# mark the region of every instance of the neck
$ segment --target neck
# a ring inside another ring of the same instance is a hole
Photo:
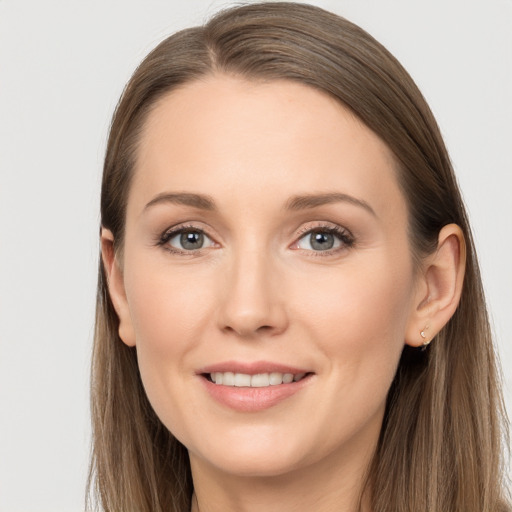
[[[251,477],[228,474],[191,455],[191,465],[195,491],[192,503],[192,512],[264,512],[311,512],[369,512],[369,493],[365,482],[368,468],[374,451],[372,447],[363,459],[359,456],[356,460],[344,459],[345,464],[340,464],[339,457],[333,456],[303,468],[280,475]]]

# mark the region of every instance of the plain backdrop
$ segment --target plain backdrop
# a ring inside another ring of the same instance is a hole
[[[0,512],[79,511],[84,509],[84,494],[90,439],[88,388],[98,250],[99,185],[105,142],[111,114],[124,85],[141,58],[165,36],[185,26],[201,24],[210,15],[230,2],[205,0],[60,0],[0,0]],[[395,54],[416,80],[436,115],[450,151],[474,229],[488,300],[504,371],[508,409],[512,411],[512,347],[510,341],[512,307],[512,1],[508,0],[433,0],[420,2],[408,0],[320,0],[311,2],[334,11],[363,26]]]

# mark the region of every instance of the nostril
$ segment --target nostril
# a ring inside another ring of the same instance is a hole
[[[254,325],[249,322],[240,322],[239,324],[225,325],[223,329],[226,333],[234,333],[244,337],[251,337],[255,335],[267,334],[271,334],[275,331],[278,331],[277,327],[273,327],[272,325],[263,325],[254,327]]]
[[[264,325],[262,326],[258,328],[257,327],[257,331],[267,331],[272,330],[272,327],[268,325]]]

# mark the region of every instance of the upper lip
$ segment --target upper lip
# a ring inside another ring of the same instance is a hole
[[[310,370],[302,368],[291,366],[284,364],[266,361],[249,362],[233,361],[225,361],[206,366],[197,371],[197,374],[220,373],[231,372],[252,375],[276,372],[286,374],[284,373],[296,374],[309,373]]]

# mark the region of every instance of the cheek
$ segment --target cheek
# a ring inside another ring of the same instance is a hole
[[[411,309],[413,281],[409,263],[405,258],[402,263],[388,259],[373,259],[371,266],[364,263],[347,266],[320,279],[316,275],[315,286],[306,294],[296,289],[295,295],[308,297],[307,302],[301,302],[302,313],[296,315],[310,331],[331,361],[332,366],[348,366],[365,368],[373,364],[376,375],[383,374],[393,376],[404,342],[406,329]]]
[[[178,353],[185,347],[189,345],[209,303],[205,295],[209,287],[205,286],[200,275],[191,280],[190,272],[184,273],[163,263],[134,258],[129,268],[135,271],[127,273],[125,280],[129,305],[138,345],[145,347],[151,346],[153,350],[163,352],[172,351]]]
[[[170,269],[168,265],[134,259],[126,266],[127,272],[125,278],[127,295],[136,339],[137,358],[142,380],[149,399],[155,410],[160,415],[177,409],[180,394],[184,391],[188,381],[194,377],[194,369],[190,365],[188,355],[194,352],[201,343],[200,334],[204,327],[204,322],[211,317],[211,299],[207,295],[211,287],[204,287],[204,279],[200,276],[192,280],[178,269]],[[131,274],[129,269],[135,269]]]
[[[323,451],[328,452],[340,438],[348,438],[358,432],[379,432],[387,395],[395,374],[404,343],[405,332],[410,308],[412,280],[406,273],[393,271],[391,265],[383,264],[361,267],[361,271],[355,266],[316,280],[314,291],[307,294],[308,300],[301,302],[301,313],[297,310],[295,316],[299,319],[302,331],[308,331],[308,339],[315,340],[316,350],[322,354],[325,385],[322,395],[324,399],[317,412],[320,417],[330,418],[330,424],[334,423],[340,426],[338,434],[330,434],[323,437]]]

